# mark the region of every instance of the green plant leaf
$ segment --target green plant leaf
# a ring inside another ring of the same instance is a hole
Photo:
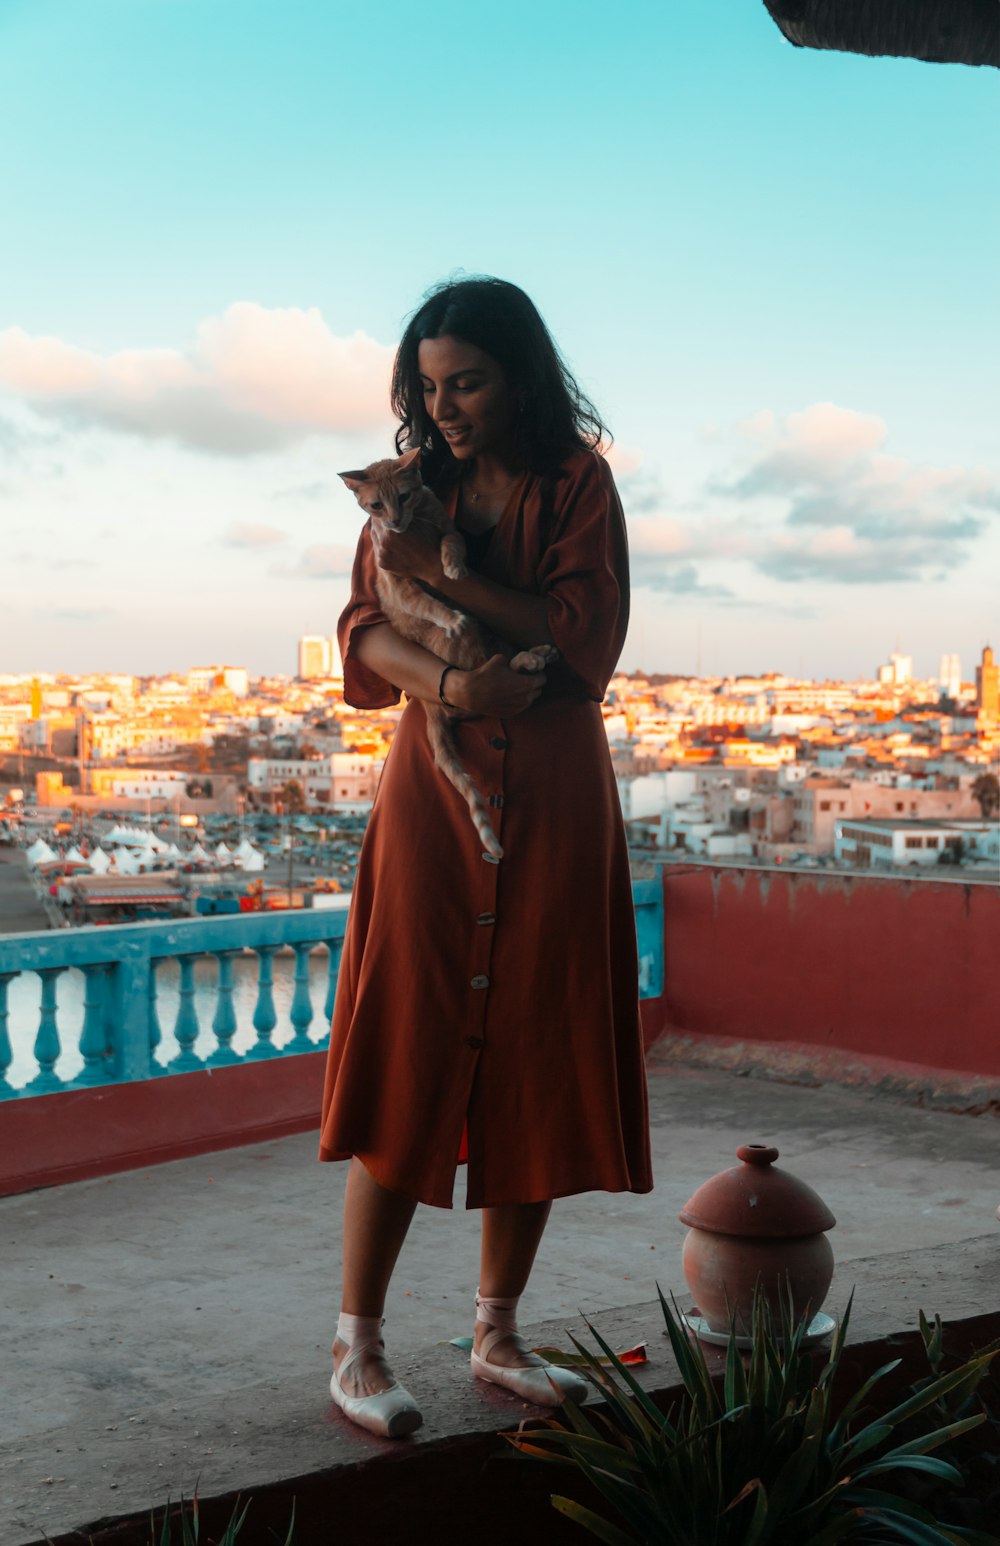
[[[610,1362],[614,1372],[631,1392],[639,1406],[656,1428],[660,1427],[663,1420],[659,1409],[628,1368],[620,1362],[609,1345],[595,1328],[587,1321],[588,1329]],[[572,1339],[581,1352],[587,1351],[574,1338]]]
[[[558,1511],[578,1524],[608,1546],[635,1546],[636,1537],[625,1533],[584,1506],[564,1496],[554,1495],[551,1499],[552,1506]]]
[[[881,1421],[895,1426],[933,1404],[943,1396],[968,1379],[972,1371],[981,1369],[985,1373],[996,1354],[994,1352],[977,1356],[948,1374],[940,1377],[882,1416]]]
[[[898,1538],[915,1546],[953,1546],[952,1539],[935,1524],[927,1524],[896,1508],[882,1508],[864,1509],[864,1516],[890,1526]]]
[[[961,1472],[952,1464],[934,1456],[913,1454],[902,1455],[892,1454],[863,1467],[854,1474],[852,1482],[861,1482],[872,1476],[904,1470],[911,1470],[934,1476],[941,1480],[948,1481],[958,1485],[962,1482]]]
[[[859,1457],[891,1438],[895,1430],[891,1425],[876,1421],[869,1425],[852,1441],[844,1447],[841,1464],[845,1470],[854,1466]]]
[[[862,1405],[876,1385],[881,1379],[899,1366],[902,1360],[897,1358],[882,1366],[866,1379],[862,1385],[847,1402],[840,1412],[836,1423],[831,1432],[831,1442],[838,1443],[851,1418]]]
[[[987,1420],[985,1412],[980,1412],[968,1418],[957,1421],[894,1448],[885,1458],[901,1455],[927,1453],[953,1438],[973,1430],[981,1425]]]
[[[740,1350],[737,1348],[735,1338],[731,1335],[726,1350],[726,1365],[724,1385],[724,1400],[728,1412],[746,1405],[748,1396],[746,1374]]]

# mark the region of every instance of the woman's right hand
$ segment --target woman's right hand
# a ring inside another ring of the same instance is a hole
[[[512,717],[524,711],[536,701],[546,684],[545,672],[523,673],[511,670],[502,654],[496,654],[479,667],[466,671],[454,667],[445,678],[444,695],[447,701],[464,712],[478,716],[486,715],[504,719]]]

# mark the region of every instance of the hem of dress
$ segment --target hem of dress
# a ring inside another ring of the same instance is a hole
[[[654,1190],[654,1183],[651,1176],[647,1182],[637,1182],[625,1181],[618,1184],[611,1184],[598,1180],[564,1187],[541,1196],[515,1197],[499,1197],[486,1201],[474,1200],[467,1194],[466,1205],[467,1210],[501,1206],[524,1205],[558,1201],[563,1198],[594,1192],[602,1192],[609,1195],[628,1193],[636,1195],[646,1195]]]
[[[524,1205],[555,1201],[565,1197],[592,1192],[603,1192],[610,1195],[626,1193],[645,1195],[654,1190],[654,1182],[651,1175],[648,1180],[638,1181],[625,1180],[613,1185],[601,1180],[591,1180],[563,1187],[541,1196],[505,1196],[481,1200],[467,1192],[465,1206],[466,1210],[500,1206]],[[369,1156],[348,1151],[333,1150],[320,1146],[318,1158],[321,1163],[344,1161],[357,1157],[374,1180],[385,1189],[426,1206],[449,1210],[454,1208],[453,1194],[448,1196],[425,1194],[386,1176],[377,1174]]]

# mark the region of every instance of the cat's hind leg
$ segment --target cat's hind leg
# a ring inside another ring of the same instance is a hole
[[[451,719],[433,704],[424,703],[428,736],[433,753],[435,764],[466,802],[475,829],[487,853],[497,860],[503,857],[503,849],[494,832],[483,796],[459,759],[454,740]]]

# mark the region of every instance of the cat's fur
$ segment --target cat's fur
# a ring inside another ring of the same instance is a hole
[[[498,653],[504,654],[513,670],[534,673],[557,659],[557,651],[547,644],[516,652],[505,642],[493,636],[474,619],[452,607],[411,578],[390,573],[378,567],[376,573],[376,589],[383,612],[396,632],[430,651],[449,664],[465,670],[474,669]],[[363,469],[339,474],[374,523],[381,522],[390,531],[403,531],[415,523],[439,535],[443,572],[453,580],[466,575],[465,542],[434,493],[423,484],[419,468],[419,452],[413,451],[399,458],[378,461]],[[424,702],[428,736],[436,765],[466,801],[475,827],[488,853],[498,860],[504,852],[494,833],[483,796],[459,759],[452,726],[456,719],[470,717],[441,703]],[[378,542],[372,537],[377,559]]]

